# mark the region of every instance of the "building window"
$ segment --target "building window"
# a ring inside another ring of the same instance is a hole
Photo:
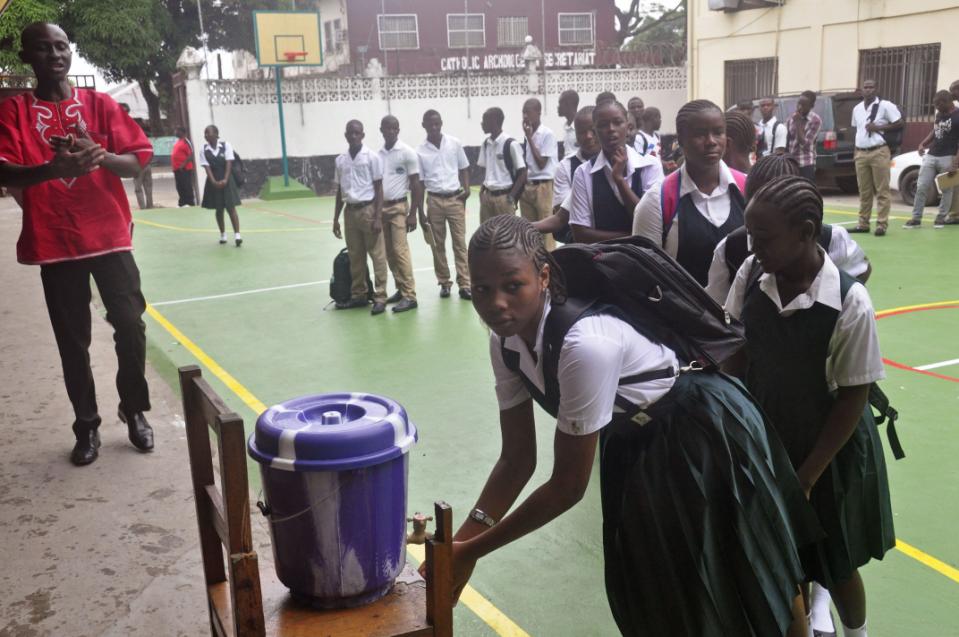
[[[754,59],[734,60],[725,62],[725,101],[727,106],[732,106],[741,101],[751,100],[776,95],[778,91],[778,58],[756,58]]]
[[[528,34],[528,17],[499,17],[497,24],[497,43],[499,47],[520,47],[525,45],[525,38]]]
[[[939,73],[940,43],[922,45],[861,50],[859,61],[859,86],[867,79],[875,80],[877,84],[877,91],[880,96],[896,104],[905,119],[913,121],[933,121],[933,112],[932,101],[937,88],[937,80]]]
[[[592,46],[594,43],[594,21],[592,13],[558,13],[559,41],[559,46]]]
[[[391,50],[419,49],[418,30],[418,20],[416,14],[382,14],[378,16],[379,48],[384,51]]]
[[[324,21],[324,51],[328,53],[340,52],[343,50],[344,34],[341,25],[342,23],[340,19]]]
[[[485,48],[485,14],[447,14],[448,48]]]

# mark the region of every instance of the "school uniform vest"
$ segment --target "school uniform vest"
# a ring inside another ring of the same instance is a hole
[[[689,192],[679,199],[674,223],[678,223],[679,241],[676,259],[704,288],[708,281],[708,271],[716,245],[725,237],[738,228],[744,226],[744,216],[745,202],[739,189],[732,182],[728,188],[730,203],[729,216],[721,226],[716,227],[699,212]]]
[[[603,170],[592,172],[592,203],[594,228],[598,230],[621,232],[625,235],[632,234],[633,219],[634,209],[627,209],[626,205],[617,198]],[[633,172],[630,185],[631,190],[639,197],[643,196],[641,169],[637,168]],[[594,164],[595,158],[589,163]]]

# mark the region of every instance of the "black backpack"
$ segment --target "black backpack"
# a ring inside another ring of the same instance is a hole
[[[508,138],[504,141],[503,150],[503,160],[511,178],[512,184],[515,185],[517,177],[517,173],[510,150],[512,145],[516,141],[512,138]],[[524,185],[517,193],[517,199],[525,189],[525,182]],[[525,145],[523,147],[525,151]]]
[[[330,296],[335,303],[346,303],[350,301],[352,297],[352,279],[350,261],[347,248],[343,248],[335,257],[333,263],[333,273],[329,282],[329,290]],[[367,274],[367,293],[368,299],[372,299],[373,291],[373,285]]]
[[[244,163],[239,154],[234,151],[234,158],[231,173],[237,186],[243,186],[246,182],[246,173]]]

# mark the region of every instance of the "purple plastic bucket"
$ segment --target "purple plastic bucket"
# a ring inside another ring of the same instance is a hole
[[[295,595],[307,598],[315,605],[327,608],[348,607],[368,603],[385,595],[405,565],[405,551],[408,451],[418,436],[403,407],[391,399],[373,395],[342,393],[300,397],[271,407],[258,418],[255,431],[248,441],[248,454],[260,464],[264,497],[270,522],[277,576]]]

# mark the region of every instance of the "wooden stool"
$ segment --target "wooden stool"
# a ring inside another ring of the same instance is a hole
[[[199,367],[192,365],[179,368],[179,373],[210,618],[211,634],[215,636],[258,637],[269,634],[296,637],[311,635],[354,637],[450,637],[452,633],[452,514],[449,505],[438,501],[435,506],[436,532],[426,546],[426,584],[397,582],[386,596],[370,604],[358,608],[335,610],[316,610],[295,601],[270,567],[261,574],[252,541],[245,436],[242,419],[231,411],[203,378]],[[221,489],[217,489],[214,479],[209,429],[213,430],[217,438]],[[406,579],[415,572],[408,566],[399,580]],[[228,558],[229,569],[224,564],[224,547]]]

